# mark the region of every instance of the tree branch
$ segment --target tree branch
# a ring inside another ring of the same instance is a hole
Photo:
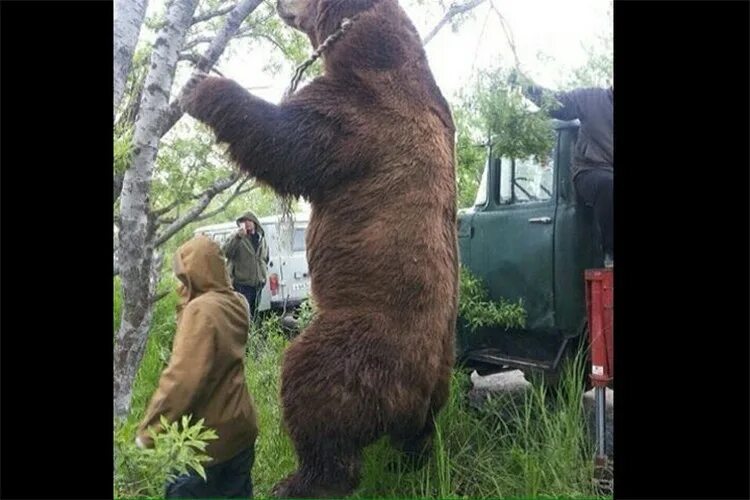
[[[208,48],[201,58],[200,63],[196,64],[195,70],[187,82],[190,82],[200,72],[207,73],[214,66],[230,40],[238,31],[242,22],[261,4],[262,0],[241,0],[236,6],[228,15],[225,24],[213,40]],[[160,137],[162,137],[174,126],[181,117],[183,112],[179,103],[186,89],[187,85],[179,91],[177,98],[171,102],[165,113],[160,130]]]
[[[207,207],[215,196],[232,186],[240,177],[239,172],[234,172],[230,177],[216,181],[212,186],[199,195],[197,203],[192,207],[183,215],[169,225],[161,234],[156,236],[153,246],[157,248],[192,221],[202,214],[203,210]]]
[[[268,41],[280,50],[284,56],[288,58],[290,57],[287,50],[276,40],[271,36],[266,34],[260,33],[254,33],[249,29],[247,33],[239,34],[235,37],[238,38],[246,37],[255,38],[260,38],[264,39]]]
[[[239,196],[246,194],[260,187],[258,184],[254,184],[254,185],[247,189],[241,191],[237,189],[235,191],[221,206],[214,210],[205,214],[203,214],[195,219],[195,221],[200,221],[205,220],[225,210],[228,205],[235,199]],[[242,184],[239,185],[238,188],[249,178],[246,177]]]
[[[522,73],[519,59],[517,54],[515,42],[512,32],[505,19],[496,7],[492,1],[490,1],[490,8],[497,14],[502,28],[512,52],[514,59],[515,65],[517,70]]]
[[[180,202],[183,201],[178,198],[171,203],[165,207],[161,208],[157,210],[153,210],[152,213],[153,216],[158,218],[170,211],[179,205]]]
[[[162,299],[168,295],[169,295],[170,291],[164,291],[154,296],[152,300],[152,303],[155,303]]]
[[[427,44],[442,28],[446,24],[453,18],[458,15],[469,11],[486,1],[484,0],[470,0],[461,5],[452,4],[438,23],[425,37],[423,41],[423,46]]]
[[[236,187],[233,194],[218,208],[206,214],[203,214],[193,220],[196,221],[200,221],[211,217],[224,210],[229,204],[233,200],[238,196],[248,193],[260,186],[256,184],[245,190],[239,191],[242,187],[250,178],[249,176],[245,176],[244,178]],[[182,201],[180,200],[176,200],[168,206],[153,212],[152,213],[156,216],[161,216],[173,209]],[[175,217],[162,217],[157,220],[157,225],[172,224],[178,219]],[[194,194],[189,198],[194,199],[199,199],[207,193],[211,188],[199,194]]]
[[[201,36],[192,39],[184,44],[182,48],[183,51],[189,50],[202,43],[209,43],[215,38],[210,36]]]
[[[178,59],[178,61],[185,61],[193,63],[194,65],[198,64],[200,60],[200,56],[197,54],[190,52],[180,52]]]
[[[237,4],[230,4],[225,6],[220,7],[215,10],[196,15],[192,18],[191,25],[197,24],[201,22],[204,22],[213,18],[224,15],[236,8]]]

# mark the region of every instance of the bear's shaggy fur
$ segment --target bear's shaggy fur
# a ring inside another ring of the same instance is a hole
[[[458,285],[454,156],[454,126],[448,106],[431,75],[419,35],[396,0],[281,0],[277,10],[285,21],[308,35],[314,47],[337,29],[343,18],[355,16],[350,29],[324,53],[324,74],[276,107],[250,94],[233,81],[213,77],[203,79],[183,102],[188,113],[212,127],[219,142],[228,143],[230,156],[244,170],[282,194],[302,195],[311,201],[312,212],[307,234],[307,255],[318,315],[284,352],[281,395],[284,421],[299,458],[299,470],[277,485],[274,493],[288,498],[346,495],[358,485],[362,448],[388,434],[393,444],[418,461],[430,452],[434,416],[446,402],[453,362]]]

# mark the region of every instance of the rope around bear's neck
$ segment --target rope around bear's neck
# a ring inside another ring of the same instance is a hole
[[[343,18],[338,29],[324,40],[303,63],[297,67],[293,76],[289,87],[284,94],[284,98],[288,98],[295,92],[304,73],[333,43],[339,39],[349,30],[357,16],[356,15],[350,18]],[[284,243],[288,243],[291,248],[292,243],[294,223],[294,216],[292,206],[295,198],[290,195],[278,196],[280,207],[280,241],[283,247]],[[286,301],[284,301],[284,315],[286,312]]]
[[[357,17],[356,15],[350,18],[343,18],[338,29],[324,40],[313,52],[308,59],[297,67],[293,76],[289,87],[285,93],[285,97],[291,96],[295,91],[304,73],[331,45],[345,34],[352,26]]]

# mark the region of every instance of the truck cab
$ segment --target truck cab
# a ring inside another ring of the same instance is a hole
[[[487,162],[473,208],[458,211],[458,236],[461,264],[484,282],[492,299],[522,300],[527,313],[526,326],[521,329],[487,327],[471,330],[459,319],[457,343],[459,361],[484,373],[516,368],[529,372],[555,372],[586,331],[586,313],[584,269],[601,266],[602,254],[592,212],[575,193],[571,177],[572,150],[577,137],[579,121],[565,122],[552,120],[555,136],[554,145],[547,157],[541,160],[498,157],[489,149]]]

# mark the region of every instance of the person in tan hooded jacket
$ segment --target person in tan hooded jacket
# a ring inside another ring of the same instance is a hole
[[[212,459],[206,466],[206,482],[194,470],[167,485],[166,498],[252,497],[251,469],[254,459],[254,445],[258,432],[255,408],[245,380],[244,360],[249,324],[247,300],[232,289],[220,247],[207,236],[197,236],[181,246],[174,257],[174,271],[181,283],[180,292],[182,299],[177,311],[177,327],[170,360],[161,377],[138,431],[137,444],[142,447],[152,447],[154,443],[148,432],[149,427],[160,432],[160,416],[165,416],[170,423],[185,415],[192,415],[194,421],[205,419],[204,425],[217,431],[218,439],[209,442],[206,452]]]

